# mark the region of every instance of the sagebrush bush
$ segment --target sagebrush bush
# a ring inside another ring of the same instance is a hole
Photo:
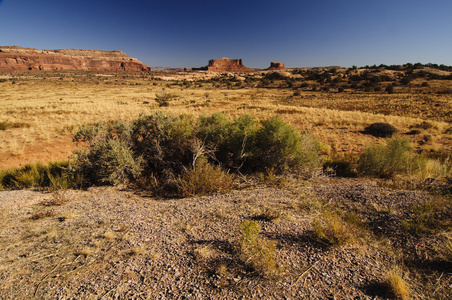
[[[227,116],[222,113],[216,113],[210,116],[201,116],[198,121],[196,134],[199,139],[204,141],[207,149],[214,149],[215,159],[219,161],[226,167],[233,169],[240,169],[245,163],[245,167],[252,150],[258,125],[257,121],[250,115],[244,115],[237,118],[231,122],[228,120]]]
[[[163,91],[157,94],[156,95],[155,100],[158,104],[160,107],[164,107],[169,106],[170,102],[173,100],[174,96],[169,93]]]
[[[102,123],[92,126],[82,127],[75,135],[74,140],[77,142],[83,142],[88,143],[87,149],[79,150],[75,152],[75,161],[74,170],[78,173],[83,174],[84,179],[91,184],[115,184],[126,183],[130,180],[137,178],[141,173],[141,156],[134,157],[131,147],[131,132],[132,134],[131,124],[120,121],[109,125]]]
[[[177,191],[177,177],[182,174],[186,167],[193,165],[193,155],[192,146],[195,142],[194,129],[194,122],[191,116],[183,115],[178,117],[168,114],[156,113],[150,116],[143,116],[136,120],[133,125],[132,142],[132,148],[135,156],[141,156],[143,160],[143,171],[142,175],[149,178],[154,178],[159,184],[159,189],[163,192],[173,192]]]
[[[311,174],[320,167],[318,144],[310,134],[301,134],[278,117],[274,117],[259,123],[251,115],[244,115],[232,120],[222,113],[201,116],[197,120],[187,115],[176,116],[159,112],[148,116],[143,116],[132,122],[101,123],[81,128],[75,135],[74,140],[88,145],[76,153],[75,165],[74,169],[83,175],[88,183],[95,184],[115,184],[138,180],[142,185],[147,186],[161,194],[193,195],[225,190],[226,182],[230,181],[221,169],[224,168],[231,172],[239,171],[243,173],[261,172],[272,169],[277,174],[290,169],[305,174]],[[210,172],[212,178],[208,178],[198,170],[204,168],[204,173]],[[218,188],[206,188],[210,185]],[[202,160],[205,164],[197,165]]]
[[[384,178],[390,178],[397,174],[413,171],[417,168],[421,167],[417,165],[417,161],[412,152],[412,148],[408,142],[410,141],[397,137],[386,142],[386,145],[380,146],[372,146],[364,149],[360,156],[358,163],[358,172],[362,175],[374,176]]]
[[[318,151],[320,147],[315,141],[310,134],[302,135],[287,123],[283,121],[277,116],[276,116],[262,122],[262,127],[260,127],[256,133],[256,138],[251,157],[251,166],[254,170],[261,171],[272,168],[277,172],[281,172],[290,169],[302,169],[306,171],[318,168],[320,164]]]

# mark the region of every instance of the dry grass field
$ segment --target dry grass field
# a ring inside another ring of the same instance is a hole
[[[196,117],[222,111],[230,120],[248,113],[262,123],[276,115],[301,132],[309,131],[320,142],[321,162],[342,161],[356,166],[358,158],[370,145],[390,145],[387,138],[371,136],[364,129],[374,123],[389,123],[397,129],[402,138],[394,142],[401,147],[410,144],[423,167],[416,171],[386,176],[354,174],[341,177],[333,169],[325,168],[308,178],[297,173],[277,172],[272,168],[258,174],[242,173],[229,174],[233,189],[226,192],[181,199],[158,194],[155,190],[143,188],[149,181],[113,186],[94,186],[84,189],[70,189],[55,185],[46,191],[26,190],[0,191],[0,299],[360,299],[452,299],[452,87],[451,72],[440,68],[404,66],[397,68],[372,67],[360,69],[326,68],[231,74],[199,72],[33,72],[0,74],[0,171],[33,163],[66,160],[78,146],[71,140],[79,127],[104,121],[131,120],[160,111],[176,115],[187,114]],[[196,177],[195,169],[209,170],[208,179],[217,180],[218,170],[206,164],[196,165],[193,157],[193,178],[208,181],[205,177]],[[390,168],[401,162],[389,156]],[[209,149],[200,145],[198,155],[206,154]]]
[[[0,133],[0,168],[18,167],[28,163],[66,159],[74,148],[71,142],[71,133],[80,126],[103,121],[136,119],[140,114],[149,114],[159,111],[196,116],[221,111],[232,118],[246,113],[262,119],[276,114],[303,131],[309,131],[325,144],[327,150],[339,153],[355,153],[364,146],[376,142],[375,138],[360,133],[367,126],[376,122],[386,122],[392,124],[402,133],[410,132],[414,128],[420,129],[419,134],[409,136],[419,150],[438,152],[450,151],[452,144],[451,129],[445,133],[451,126],[452,94],[436,92],[452,89],[451,80],[429,80],[429,87],[420,87],[422,79],[416,79],[407,86],[396,87],[393,95],[383,92],[363,92],[350,89],[340,93],[333,90],[328,91],[286,87],[284,79],[264,87],[257,81],[246,84],[243,77],[234,80],[233,75],[225,76],[213,73],[178,73],[170,72],[136,73],[57,72],[31,73],[6,73],[1,75],[0,90],[1,101],[0,108],[1,122],[8,125]],[[169,106],[160,108],[155,99],[160,92],[173,96]],[[263,77],[261,73],[246,76],[258,80]],[[223,78],[224,82],[209,80],[216,77]],[[304,80],[304,84],[315,84],[314,81]]]

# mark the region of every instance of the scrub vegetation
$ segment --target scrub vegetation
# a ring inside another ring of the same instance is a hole
[[[1,74],[0,135],[0,228],[0,298],[176,298],[213,296],[219,298],[351,298],[450,299],[452,295],[452,124],[452,68],[438,65],[407,64],[402,66],[368,66],[360,68],[307,68],[234,74],[164,71],[140,72],[34,72]]]

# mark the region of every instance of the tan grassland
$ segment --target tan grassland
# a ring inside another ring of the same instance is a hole
[[[406,87],[397,87],[394,94],[346,91],[341,93],[320,91],[300,90],[298,95],[294,95],[294,90],[283,86],[279,88],[261,88],[256,84],[239,87],[199,81],[222,75],[214,73],[176,73],[172,72],[136,73],[112,73],[98,74],[94,72],[51,72],[47,73],[5,73],[0,77],[7,80],[0,83],[0,121],[19,125],[14,128],[0,131],[0,168],[15,167],[33,162],[66,159],[74,148],[70,135],[78,126],[117,119],[132,120],[142,114],[149,114],[159,111],[196,116],[221,111],[232,117],[244,114],[251,114],[257,118],[266,118],[278,114],[285,120],[303,131],[310,131],[325,144],[326,150],[341,153],[354,153],[364,146],[376,142],[375,138],[359,133],[368,125],[375,122],[388,122],[404,133],[425,121],[431,124],[430,128],[410,138],[415,144],[427,134],[431,137],[419,149],[438,152],[451,150],[451,134],[444,134],[445,130],[450,127],[452,106],[452,95],[433,93],[438,89],[447,89],[452,87],[450,80],[431,80],[426,88],[414,87],[421,84],[419,78]],[[173,95],[173,99],[168,107],[159,107],[155,101],[156,95],[163,92]],[[260,78],[262,73],[247,76]]]

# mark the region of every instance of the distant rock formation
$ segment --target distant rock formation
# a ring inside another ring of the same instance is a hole
[[[269,70],[282,70],[287,69],[284,66],[284,64],[279,62],[271,62],[271,64],[269,68],[266,69]]]
[[[209,60],[209,62],[208,66],[200,68],[193,68],[193,70],[206,70],[214,72],[242,72],[253,71],[253,69],[248,68],[243,65],[242,60],[243,59],[241,59],[220,58],[222,59],[213,59]]]
[[[120,51],[83,50],[79,49],[40,50],[33,48],[27,48],[15,46],[0,46],[0,71],[17,71],[40,70],[82,70],[105,71],[149,71],[152,69],[135,58],[131,57]]]

